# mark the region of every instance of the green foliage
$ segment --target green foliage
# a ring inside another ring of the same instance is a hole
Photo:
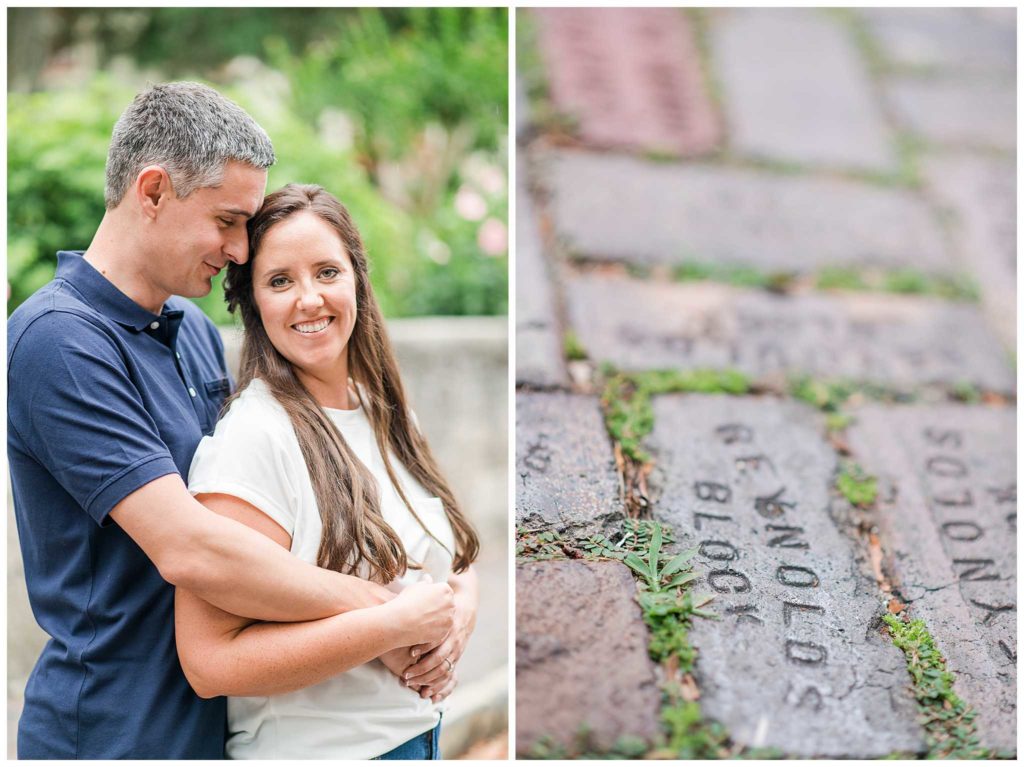
[[[831,289],[846,290],[866,290],[868,286],[862,273],[857,269],[842,267],[825,267],[818,273],[816,282],[817,288],[827,290]]]
[[[603,748],[598,744],[593,732],[588,726],[582,724],[574,735],[570,744],[566,746],[556,744],[553,738],[544,736],[532,745],[528,752],[528,759],[555,760],[574,759],[572,760],[618,760],[647,758],[650,747],[644,739],[633,736],[620,736],[610,748]]]
[[[853,462],[845,462],[837,477],[836,486],[839,492],[852,504],[861,508],[868,508],[874,505],[878,495],[877,478],[867,474],[863,469]]]
[[[603,370],[608,376],[602,396],[606,427],[625,455],[636,462],[645,463],[651,458],[641,447],[642,441],[653,428],[653,412],[650,398],[655,395],[681,392],[743,394],[750,390],[750,382],[747,376],[735,370],[655,371],[628,374],[615,372],[606,365]]]
[[[835,432],[840,432],[845,430],[854,420],[853,416],[845,413],[830,413],[826,415],[826,427],[828,431]]]
[[[976,404],[982,401],[981,391],[973,383],[966,382],[959,382],[954,385],[951,393],[954,398],[962,402],[970,404]]]
[[[691,260],[686,260],[673,268],[673,277],[678,281],[716,281],[740,287],[758,288],[776,291],[785,291],[795,278],[793,274],[786,272],[764,272],[752,267],[740,266]]]
[[[563,343],[565,356],[569,361],[578,360],[584,360],[588,357],[586,350],[579,339],[576,333],[572,330],[566,330]]]
[[[225,9],[122,9],[90,13],[67,8],[70,19],[89,17],[107,54],[126,50],[146,64],[157,60],[172,75],[204,79],[195,69],[222,63],[241,52],[273,60],[277,73],[255,60],[255,73],[232,75],[232,81],[213,85],[251,112],[272,138],[279,161],[269,173],[268,192],[290,182],[319,183],[349,207],[370,254],[373,285],[386,316],[501,314],[507,311],[507,154],[504,142],[507,118],[507,12],[503,9],[411,9],[310,9],[303,13]],[[103,214],[104,165],[111,127],[134,94],[134,88],[115,84],[108,75],[97,73],[83,89],[8,95],[8,232],[10,312],[53,275],[56,249],[86,249]],[[229,323],[219,281],[209,296],[197,301],[217,323]],[[300,17],[311,27],[300,29],[291,19]],[[471,212],[455,203],[471,199]],[[213,37],[212,52],[199,43]]]
[[[790,379],[789,386],[790,394],[794,397],[807,403],[827,413],[837,413],[841,407],[853,393],[857,390],[854,384],[844,381],[827,381],[813,378],[809,376],[797,376]]]
[[[728,734],[718,722],[705,722],[699,706],[696,702],[681,702],[676,705],[662,709],[662,720],[668,732],[668,747],[677,759],[720,759],[728,756]]]
[[[568,544],[557,530],[528,530],[522,527],[517,527],[516,536],[516,562],[541,561],[567,558],[565,548]]]
[[[928,735],[929,758],[960,759],[984,759],[993,756],[988,750],[982,747],[976,734],[975,713],[953,690],[955,678],[946,668],[946,662],[921,619],[906,621],[895,615],[886,614],[882,617],[888,627],[893,643],[904,652],[922,723]]]

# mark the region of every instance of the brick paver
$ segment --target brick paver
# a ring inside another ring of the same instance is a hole
[[[734,10],[715,15],[712,27],[713,56],[724,92],[724,107],[732,146],[739,152],[784,161],[885,170],[895,165],[892,137],[872,93],[865,65],[860,60],[849,32],[819,10]]]
[[[830,266],[913,268],[931,273],[955,270],[936,219],[923,201],[912,193],[826,177],[792,177],[724,167],[656,163],[633,158],[578,152],[561,152],[549,155],[542,161],[542,177],[552,195],[550,208],[557,231],[573,253],[591,258],[647,264],[692,261],[752,266],[762,270],[804,272]]]
[[[757,378],[796,374],[869,381],[903,389],[925,384],[956,384],[968,382],[987,389],[1012,393],[1016,382],[1005,352],[975,306],[926,298],[858,293],[785,296],[717,284],[657,282],[589,274],[571,279],[566,286],[569,317],[591,359],[631,370],[664,369],[734,368]]]
[[[885,86],[887,98],[901,125],[933,142],[950,145],[992,147],[1007,150],[1015,149],[1016,138],[1016,84],[988,81],[978,82],[912,78],[897,78],[889,81]]]
[[[924,70],[925,74],[938,70],[960,75],[964,73],[982,74],[1013,75],[1016,67],[1016,26],[1013,8],[870,8],[861,11],[888,63],[898,66]]]
[[[545,735],[558,745],[571,746],[583,727],[591,733],[595,746],[608,749],[622,736],[652,740],[659,734],[658,713],[661,698],[655,668],[647,653],[647,633],[635,598],[636,584],[628,568],[617,562],[590,563],[569,561],[532,563],[516,567],[516,656],[517,694],[516,747],[519,755],[528,755],[532,746]]]
[[[927,186],[937,201],[953,214],[951,225],[962,257],[967,261],[970,271],[980,283],[989,318],[998,330],[1007,349],[1016,348],[1017,217],[1016,164],[1014,160],[967,153],[930,156],[922,166]]]
[[[978,726],[985,746],[1013,750],[1016,736],[1016,594],[1016,410],[959,406],[930,407],[873,407],[858,410],[856,424],[851,430],[851,446],[867,470],[879,476],[883,487],[878,517],[898,593],[909,604],[912,615],[925,620],[957,678],[956,689],[979,710]]]
[[[516,522],[529,527],[595,532],[622,519],[619,483],[611,447],[596,398],[562,393],[520,393],[516,398]]]
[[[535,10],[541,47],[548,65],[550,95],[557,109],[578,119],[578,130],[584,142],[592,146],[698,155],[715,147],[719,140],[719,128],[703,85],[693,33],[682,11],[674,8],[551,8]]]
[[[710,607],[722,617],[717,621],[696,621],[690,636],[699,649],[697,668],[704,712],[727,725],[734,741],[749,746],[778,748],[793,756],[868,757],[920,747],[922,735],[915,723],[915,705],[909,695],[903,655],[871,624],[879,606],[874,584],[858,568],[856,544],[841,533],[829,515],[830,490],[837,459],[823,437],[822,417],[807,406],[788,402],[706,396],[668,396],[655,399],[655,427],[650,442],[659,463],[653,480],[660,497],[654,516],[672,526],[683,547],[699,546],[699,561],[706,574],[696,589],[716,595]]]
[[[565,382],[565,372],[560,339],[554,306],[554,298],[543,253],[543,247],[525,180],[525,169],[521,163],[517,175],[517,201],[520,211],[516,224],[517,246],[516,271],[516,383],[540,386],[554,386]]]

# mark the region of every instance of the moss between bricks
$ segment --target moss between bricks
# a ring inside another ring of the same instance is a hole
[[[999,756],[982,747],[976,734],[975,713],[953,690],[954,676],[946,668],[946,663],[922,619],[907,620],[896,615],[888,614],[883,616],[893,642],[905,655],[914,693],[926,732],[929,751],[926,758],[961,759],[985,759]]]
[[[929,296],[955,301],[976,303],[980,301],[980,291],[972,279],[963,275],[933,275],[911,269],[882,270],[845,267],[825,267],[816,272],[803,276],[790,272],[766,272],[750,266],[731,265],[688,259],[673,267],[673,277],[678,281],[713,281],[741,287],[756,288],[780,292],[789,291],[798,284],[810,284],[820,290],[840,290],[864,292],[875,292]]]
[[[573,330],[567,330],[564,335],[563,342],[564,354],[569,361],[584,360],[588,357],[586,349],[582,344],[577,335]]]

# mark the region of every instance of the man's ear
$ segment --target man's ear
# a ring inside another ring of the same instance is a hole
[[[144,215],[154,219],[163,208],[167,200],[175,196],[172,183],[167,172],[161,165],[150,165],[142,169],[137,176],[134,187],[134,191],[139,205]]]

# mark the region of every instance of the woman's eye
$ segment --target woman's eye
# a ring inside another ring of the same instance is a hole
[[[324,268],[320,273],[320,277],[328,279],[332,279],[336,277],[340,274],[340,270],[336,268],[332,267]]]
[[[277,276],[270,279],[269,285],[274,288],[284,287],[288,282],[287,278],[281,276]]]

